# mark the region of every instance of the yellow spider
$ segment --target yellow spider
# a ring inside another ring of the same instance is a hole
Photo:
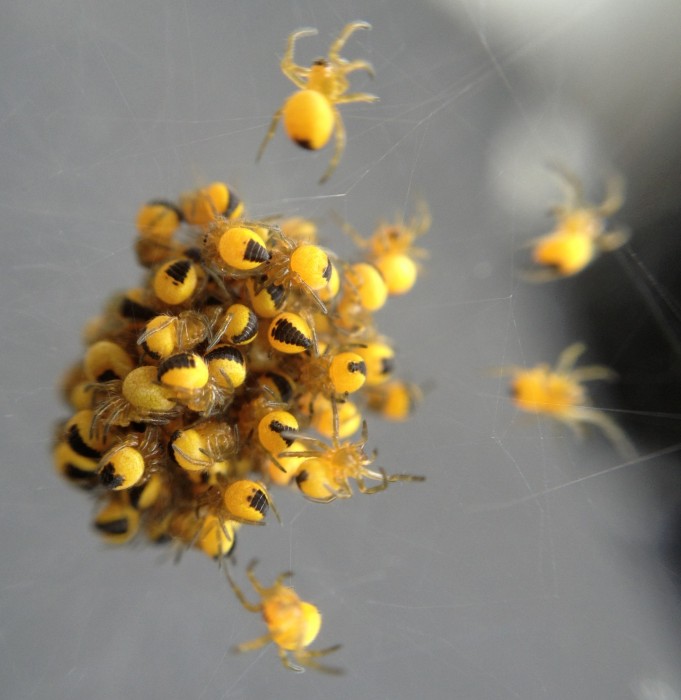
[[[243,592],[233,580],[225,566],[225,571],[229,584],[243,607],[248,611],[261,613],[269,631],[266,634],[253,640],[238,645],[233,650],[238,653],[256,650],[271,642],[277,645],[280,658],[285,667],[296,672],[303,672],[306,667],[333,674],[343,673],[342,669],[322,665],[315,660],[339,649],[340,644],[320,650],[311,650],[307,649],[317,636],[321,627],[321,615],[316,607],[310,603],[302,600],[293,589],[282,584],[283,579],[291,575],[289,571],[280,575],[271,587],[263,587],[253,572],[258,561],[254,560],[247,566],[246,575],[261,600],[255,604],[248,601]],[[291,656],[299,665],[292,663]]]
[[[587,267],[600,253],[617,250],[628,241],[629,233],[623,229],[607,230],[605,219],[620,209],[624,200],[624,183],[621,177],[615,176],[608,181],[606,196],[600,204],[592,205],[584,200],[582,184],[574,174],[560,167],[552,166],[567,186],[567,197],[564,204],[554,206],[550,211],[556,222],[554,229],[544,236],[529,241],[525,246],[532,248],[532,260],[539,269],[524,272],[522,276],[530,281],[543,282],[575,275]]]
[[[607,367],[599,365],[591,365],[575,368],[576,361],[586,348],[583,343],[573,343],[561,353],[554,368],[545,363],[529,368],[523,368],[514,366],[500,369],[500,374],[511,376],[510,391],[514,405],[521,410],[531,413],[548,416],[565,424],[579,437],[583,437],[583,427],[588,423],[600,429],[625,459],[634,459],[637,453],[620,427],[604,411],[591,407],[588,395],[583,383],[596,380],[613,380],[617,375]]]
[[[326,182],[335,169],[345,148],[346,134],[342,119],[336,105],[354,102],[375,102],[379,97],[366,93],[348,93],[349,83],[346,76],[350,73],[359,70],[366,70],[372,77],[374,73],[370,63],[364,60],[347,61],[339,55],[348,38],[358,29],[370,29],[371,25],[362,21],[355,21],[346,26],[330,47],[327,57],[316,59],[310,67],[299,66],[294,61],[293,56],[295,43],[298,38],[318,34],[316,29],[308,28],[297,30],[289,36],[287,48],[281,63],[281,69],[285,76],[294,83],[299,90],[290,96],[274,115],[267,133],[259,149],[256,160],[260,159],[282,116],[286,133],[297,145],[310,150],[322,149],[335,131],[336,145],[335,151],[327,169],[320,180],[320,184]]]

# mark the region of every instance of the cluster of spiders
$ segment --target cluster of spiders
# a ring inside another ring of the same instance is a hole
[[[136,539],[175,547],[179,552],[192,547],[221,562],[234,550],[237,530],[243,526],[264,524],[270,510],[279,518],[271,493],[274,488],[290,488],[319,503],[382,491],[395,482],[423,481],[423,476],[385,473],[367,448],[368,430],[363,415],[369,410],[391,420],[406,420],[420,398],[419,387],[395,377],[394,343],[378,332],[374,315],[390,297],[407,292],[417,279],[422,251],[413,244],[429,227],[430,217],[424,205],[413,219],[380,224],[366,241],[353,231],[358,250],[355,261],[344,261],[320,244],[316,223],[300,218],[249,219],[243,203],[228,184],[216,182],[172,200],[152,200],[138,210],[136,251],[139,262],[147,270],[143,284],[113,297],[103,314],[86,325],[84,357],[69,370],[62,385],[73,415],[59,427],[54,453],[57,471],[72,484],[92,493],[96,502],[94,526],[107,543],[124,544]],[[242,651],[273,641],[285,665],[297,671],[305,666],[333,672],[339,669],[321,665],[316,658],[336,648],[314,651],[308,648],[319,632],[322,617],[316,607],[302,599],[279,577],[270,588],[260,585],[250,566],[247,573],[261,602],[250,604],[227,571],[229,583],[246,609],[262,612],[268,634],[237,648]]]
[[[417,281],[424,252],[414,244],[430,228],[430,214],[423,204],[412,218],[380,223],[368,239],[343,222],[358,249],[357,260],[345,262],[320,244],[315,222],[301,218],[250,219],[240,198],[226,183],[216,182],[172,200],[153,200],[141,206],[137,218],[136,255],[147,273],[142,285],[114,296],[103,314],[85,328],[85,356],[69,370],[63,382],[64,394],[74,414],[58,428],[54,451],[56,470],[72,484],[91,493],[96,501],[95,528],[110,545],[144,540],[183,551],[191,547],[222,563],[234,551],[237,531],[244,525],[264,525],[270,510],[279,518],[271,493],[274,488],[296,488],[305,498],[320,503],[383,491],[392,483],[422,481],[424,476],[388,473],[375,464],[376,454],[367,451],[368,429],[363,416],[368,410],[390,420],[406,420],[422,396],[418,386],[394,377],[395,351],[392,342],[377,331],[374,314],[392,297],[407,293]],[[325,182],[337,167],[345,146],[345,130],[337,105],[377,100],[372,94],[349,92],[348,74],[360,70],[374,74],[368,61],[343,59],[339,53],[355,30],[370,28],[366,22],[349,23],[331,45],[327,56],[306,68],[293,63],[295,42],[316,31],[303,28],[290,35],[280,69],[299,88],[275,114],[257,156],[259,160],[281,119],[288,136],[302,148],[321,150],[335,133],[335,151],[320,182]],[[267,588],[255,577],[253,561],[245,571],[259,602],[250,602],[224,564],[228,582],[245,609],[262,614],[268,632],[235,648],[246,652],[274,642],[284,666],[298,672],[308,667],[332,673],[341,671],[317,660],[338,648],[309,649],[322,627],[319,610],[286,585],[283,573]],[[556,367],[504,368],[512,377],[513,400],[522,410],[547,414],[579,430],[586,422],[599,426],[624,453],[631,449],[622,432],[604,413],[589,406],[582,381],[609,378],[610,372],[599,366],[574,368],[583,346],[576,344],[563,352]],[[569,202],[555,209],[556,230],[532,243],[535,281],[577,274],[601,251],[613,250],[627,241],[624,232],[605,230],[604,218],[618,209],[622,199],[617,181],[599,207],[583,203],[578,180],[566,177],[573,191]]]

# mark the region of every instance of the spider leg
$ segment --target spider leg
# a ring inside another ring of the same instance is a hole
[[[302,652],[306,658],[317,658],[325,656],[330,654],[339,650],[343,646],[340,644],[335,644],[335,645],[319,650],[306,650]]]
[[[352,72],[360,70],[365,70],[373,79],[375,76],[375,72],[373,67],[371,63],[365,60],[360,60],[349,61],[344,64],[342,70],[346,75]]]
[[[126,403],[121,403],[111,414],[107,420],[104,430],[104,437],[107,437],[110,430],[113,425],[116,425],[116,421],[125,413],[126,409]],[[94,419],[93,422],[94,425]]]
[[[319,650],[304,650],[294,652],[294,657],[302,667],[307,667],[325,673],[335,675],[340,675],[344,673],[344,669],[337,667],[328,666],[318,663],[315,659],[328,655],[340,649],[342,645],[337,644],[327,648]]]
[[[367,93],[348,93],[339,97],[334,100],[335,104],[344,104],[356,102],[365,102],[372,103],[377,101],[381,98],[375,95]]]
[[[288,669],[297,673],[303,673],[305,669],[301,666],[296,665],[292,663],[286,650],[279,648],[278,653],[284,667]]]
[[[432,222],[432,216],[428,205],[426,201],[421,198],[417,204],[417,210],[410,223],[410,227],[413,231],[415,238],[423,235],[430,229]]]
[[[574,408],[569,411],[569,416],[563,416],[558,418],[559,422],[567,426],[571,430],[575,437],[579,442],[583,442],[585,433],[582,423],[582,419],[580,416],[580,412]]]
[[[547,165],[548,168],[556,173],[561,180],[564,187],[567,191],[567,202],[563,206],[563,210],[571,211],[583,205],[583,186],[581,181],[576,174],[558,162],[549,162]]]
[[[357,246],[362,249],[366,249],[369,245],[369,241],[362,237],[358,230],[334,211],[332,211],[331,216],[334,221],[342,230],[347,235],[348,235]]]
[[[259,148],[256,158],[256,163],[260,160],[267,145],[274,135],[278,124],[283,114],[284,106],[283,104],[275,113],[273,117],[268,131]]]
[[[382,482],[377,485],[372,487],[368,487],[361,476],[356,477],[357,486],[359,491],[364,494],[375,494],[388,488],[389,482],[388,478],[384,470],[381,469],[379,472],[375,472],[367,470],[364,474],[370,478],[377,478]]]
[[[325,183],[329,178],[336,168],[346,145],[346,134],[344,125],[340,113],[336,107],[332,105],[332,110],[334,115],[335,133],[335,137],[336,145],[334,154],[325,172],[319,180],[319,184]]]
[[[190,463],[202,468],[206,469],[211,467],[213,463],[210,459],[208,460],[198,460],[191,456],[186,452],[176,445],[173,445],[172,450],[176,452],[185,460]]]
[[[368,441],[369,436],[368,429],[368,424],[366,420],[363,420],[362,425],[362,429],[360,441],[359,446],[363,448]]]
[[[575,382],[579,383],[597,380],[612,381],[616,380],[618,377],[617,373],[605,366],[595,365],[589,366],[581,367],[570,372],[570,379]]]
[[[624,229],[616,229],[611,231],[607,231],[597,238],[596,243],[600,250],[604,252],[610,252],[616,250],[626,244],[630,237],[630,232]]]
[[[177,321],[177,317],[171,316],[164,322],[161,325],[154,328],[148,329],[145,331],[138,337],[137,342],[138,345],[142,345],[147,339],[156,333],[168,327],[172,323]]]
[[[561,352],[559,356],[554,370],[556,374],[569,374],[574,367],[578,358],[586,351],[586,344],[577,341]]]
[[[234,315],[235,314],[229,313],[225,315],[225,316],[219,327],[212,333],[213,337],[212,338],[207,346],[207,351],[211,350],[220,340],[224,335],[227,331],[233,319]]]
[[[588,423],[593,425],[600,429],[622,457],[626,460],[635,460],[638,456],[636,451],[633,445],[626,436],[623,430],[606,414],[601,410],[588,407],[578,407],[575,411],[575,415],[576,419],[584,423]]]
[[[392,474],[387,477],[389,483],[398,482],[422,482],[426,480],[426,477],[422,475],[402,474]]]
[[[340,59],[340,52],[350,36],[358,29],[371,29],[371,25],[367,22],[363,21],[357,21],[347,24],[339,35],[330,46],[328,54],[329,61],[336,62]]]
[[[596,214],[603,217],[608,216],[619,210],[622,206],[624,202],[624,198],[625,186],[624,179],[620,174],[615,174],[608,179],[605,199],[593,209]]]
[[[262,608],[261,604],[254,604],[247,600],[242,590],[231,577],[227,566],[224,566],[225,575],[230,586],[235,595],[244,608],[251,612],[261,612]],[[252,572],[249,564],[249,569],[247,569],[247,574],[250,581]],[[240,648],[245,645],[240,645],[236,648],[239,652],[246,650]],[[255,586],[256,592],[260,592]],[[263,646],[266,642],[265,642],[259,646]],[[250,644],[253,642],[249,642],[245,644]],[[260,647],[252,647],[256,649]]]
[[[262,648],[272,641],[270,635],[266,634],[258,638],[240,644],[233,647],[232,648],[233,653],[241,653],[256,650]]]
[[[253,559],[248,565],[246,570],[246,574],[251,584],[256,592],[261,595],[267,590],[260,582],[256,576],[254,570],[258,563],[258,559]]]
[[[303,87],[299,84],[300,76],[300,71],[307,70],[302,67],[295,64],[294,59],[294,51],[296,40],[302,37],[315,35],[319,32],[313,28],[303,28],[294,32],[289,36],[285,53],[281,61],[281,70],[286,76],[299,87]]]
[[[300,89],[302,90],[307,88],[307,84],[310,72],[311,69],[295,65],[287,66],[282,65],[281,68],[284,75]]]

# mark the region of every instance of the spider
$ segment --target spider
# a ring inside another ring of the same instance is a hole
[[[424,392],[422,388],[414,383],[399,379],[395,379],[378,385],[369,386],[365,394],[368,407],[371,411],[377,413],[384,419],[398,422],[407,420],[414,412],[418,404],[422,402],[424,397]]]
[[[311,150],[322,149],[335,131],[336,146],[334,154],[319,183],[325,183],[336,168],[345,147],[346,133],[337,105],[355,102],[375,102],[379,97],[366,93],[348,93],[349,83],[346,76],[350,73],[359,70],[366,70],[373,78],[374,72],[370,63],[364,60],[348,61],[338,55],[348,39],[357,29],[370,29],[371,25],[363,21],[355,21],[345,26],[339,35],[330,46],[327,57],[316,59],[309,68],[295,64],[293,57],[295,42],[299,37],[317,35],[317,29],[307,28],[298,30],[289,35],[286,52],[281,62],[281,69],[285,76],[294,83],[299,90],[290,96],[273,116],[269,129],[259,149],[256,160],[260,159],[267,145],[273,136],[279,121],[283,117],[285,130],[290,138],[301,147]]]
[[[98,467],[98,471],[101,484],[111,490],[127,490],[139,485],[148,480],[154,472],[159,472],[162,468],[165,449],[165,445],[158,430],[153,426],[147,426],[143,433],[131,432],[125,437],[116,441],[101,458]]]
[[[401,481],[420,482],[425,480],[424,476],[405,474],[388,474],[382,469],[370,469],[377,453],[368,455],[364,449],[368,440],[368,425],[363,420],[360,441],[341,443],[340,436],[340,421],[336,402],[332,400],[333,412],[333,433],[331,444],[317,439],[300,436],[299,439],[311,442],[313,449],[306,452],[281,453],[280,457],[296,456],[309,458],[302,462],[296,475],[296,482],[303,495],[311,500],[324,503],[333,501],[337,498],[350,498],[352,494],[350,479],[355,480],[359,491],[365,494],[372,494],[385,490],[390,483]],[[379,481],[376,486],[367,486],[366,480]]]
[[[182,410],[177,405],[172,389],[161,385],[156,381],[157,368],[152,366],[141,366],[128,373],[124,380],[112,380],[95,385],[95,394],[97,407],[94,411],[90,431],[91,437],[100,434],[106,438],[112,427],[126,428],[132,423],[140,422],[155,425],[161,425],[169,422],[178,416]]]
[[[277,645],[280,658],[285,667],[296,672],[303,672],[308,667],[327,673],[336,674],[343,673],[342,669],[322,665],[316,659],[340,649],[340,644],[319,650],[311,650],[307,648],[317,636],[321,627],[321,615],[317,607],[310,603],[302,600],[292,588],[284,585],[282,581],[292,573],[286,572],[278,576],[271,587],[264,587],[253,573],[258,560],[253,560],[247,567],[246,573],[251,584],[260,598],[258,603],[251,603],[234,581],[225,566],[225,571],[228,582],[234,593],[244,608],[251,612],[261,613],[268,628],[267,634],[250,641],[242,643],[233,649],[237,653],[256,650],[271,642]]]
[[[224,472],[229,473],[230,467],[229,459],[239,452],[239,436],[236,428],[220,420],[208,420],[197,423],[192,426],[176,430],[172,435],[168,443],[168,453],[174,462],[187,472],[203,473],[210,469],[210,475]]]
[[[582,271],[602,252],[614,251],[626,243],[630,234],[623,229],[606,230],[605,219],[620,209],[624,200],[624,182],[620,176],[612,176],[607,184],[606,196],[600,204],[592,205],[584,200],[582,184],[576,175],[558,166],[551,166],[563,180],[568,192],[565,203],[553,207],[550,211],[556,222],[554,229],[544,236],[529,241],[525,247],[532,247],[532,260],[540,269],[524,272],[523,277],[534,282],[543,282],[574,275]]]
[[[530,413],[548,416],[565,424],[581,439],[584,425],[591,424],[600,429],[625,459],[632,459],[636,457],[635,450],[619,426],[603,411],[590,406],[589,398],[583,383],[596,380],[613,380],[617,375],[607,367],[599,365],[591,365],[575,368],[576,362],[586,349],[585,344],[577,342],[562,351],[554,368],[544,363],[531,368],[509,367],[500,369],[501,375],[511,375],[511,385],[510,390],[513,402],[517,408]]]
[[[356,352],[330,350],[327,346],[325,350],[319,357],[301,356],[303,360],[299,365],[298,382],[303,385],[312,402],[319,394],[329,399],[336,398],[342,401],[348,394],[356,392],[364,386],[367,374],[366,364],[362,356]]]
[[[416,212],[409,220],[398,214],[392,223],[384,220],[380,221],[371,237],[366,239],[348,222],[338,219],[341,226],[359,248],[365,251],[365,261],[376,266],[385,280],[390,295],[398,295],[407,293],[414,285],[420,270],[419,260],[425,259],[428,255],[425,249],[414,246],[414,242],[429,230],[432,220],[427,203],[422,200],[417,203]]]

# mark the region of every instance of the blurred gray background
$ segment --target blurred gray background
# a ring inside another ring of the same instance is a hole
[[[674,573],[659,544],[677,500],[650,475],[678,471],[678,409],[667,419],[665,439],[637,439],[643,458],[627,466],[596,432],[580,444],[564,428],[516,413],[503,381],[489,377],[489,367],[554,360],[563,348],[578,338],[590,344],[586,362],[616,365],[649,318],[672,346],[677,328],[656,316],[639,268],[626,274],[623,255],[601,260],[581,277],[541,287],[517,279],[514,254],[525,239],[548,231],[547,207],[562,195],[545,162],[555,158],[580,173],[595,200],[612,169],[624,173],[630,190],[626,207],[616,218],[634,230],[633,247],[646,245],[636,231],[678,215],[681,11],[677,0],[544,2],[537,0],[426,3],[366,0],[212,2],[31,0],[5,3],[0,28],[0,131],[2,450],[0,481],[0,698],[15,699],[397,698],[671,700],[681,697],[678,657],[681,614]],[[403,426],[370,421],[371,444],[388,470],[426,473],[425,485],[395,485],[386,493],[323,506],[306,502],[296,493],[275,493],[285,524],[241,532],[236,575],[257,555],[264,581],[291,567],[301,596],[320,605],[325,621],[316,647],[344,643],[332,661],[348,670],[343,678],[285,672],[272,649],[234,657],[228,647],[264,633],[261,620],[240,608],[216,566],[192,551],[176,566],[146,547],[107,550],[90,530],[91,502],[54,476],[49,453],[53,421],[68,414],[54,388],[63,370],[82,353],[81,328],[113,292],[141,280],[131,249],[137,205],[150,198],[167,197],[214,179],[225,179],[239,192],[255,217],[276,213],[323,218],[323,239],[336,251],[349,254],[351,246],[328,217],[335,211],[364,232],[424,196],[431,205],[435,225],[423,242],[432,257],[411,295],[392,301],[378,320],[398,345],[400,373],[432,387],[414,419]],[[304,65],[323,53],[342,26],[357,18],[371,22],[374,30],[353,36],[343,54],[374,62],[375,81],[358,74],[352,86],[381,95],[379,104],[343,108],[349,145],[328,185],[316,184],[331,154],[301,152],[278,131],[258,166],[253,158],[274,111],[293,88],[277,67],[289,32],[305,25],[319,28],[320,35],[300,41],[297,57]],[[589,321],[593,306],[574,302],[580,288],[601,308],[600,331],[623,327],[624,340],[604,346]],[[638,428],[615,392],[594,394],[636,438]],[[655,406],[639,411],[655,432]],[[664,265],[667,242],[651,238]],[[636,320],[621,299],[638,299]],[[626,375],[622,384],[645,383],[641,376]]]

